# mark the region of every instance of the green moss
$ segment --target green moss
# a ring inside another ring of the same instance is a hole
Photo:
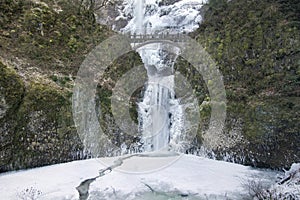
[[[229,152],[246,155],[246,163],[269,167],[287,166],[300,158],[299,150],[296,144],[299,143],[299,120],[295,120],[299,116],[297,99],[299,95],[299,85],[300,81],[298,76],[300,55],[300,43],[299,26],[293,21],[299,21],[297,9],[300,5],[295,1],[257,1],[235,0],[225,5],[217,5],[218,2],[210,1],[211,5],[204,7],[205,13],[204,20],[197,31],[191,34],[205,49],[212,57],[218,65],[224,78],[227,97],[227,119],[224,131],[225,135],[237,125],[233,122],[239,121],[238,126],[241,126],[245,144],[226,150]],[[202,108],[201,113],[202,118],[208,118],[210,114],[207,106]],[[199,78],[192,73],[188,78],[194,87]],[[281,160],[277,162],[276,153]],[[199,98],[201,103],[204,98]]]
[[[27,79],[26,90],[21,78],[17,75],[15,71],[0,64],[0,97],[4,96],[5,102],[9,107],[5,117],[0,120],[0,142],[6,147],[0,148],[0,155],[5,154],[5,162],[0,159],[0,170],[7,170],[38,166],[66,161],[79,158],[73,155],[78,155],[81,150],[81,143],[74,126],[70,101],[72,94],[68,91],[72,88],[73,79],[69,75],[75,75],[86,54],[92,50],[95,46],[114,33],[105,26],[97,24],[90,20],[90,16],[83,12],[78,12],[78,4],[63,0],[55,2],[48,0],[34,2],[29,0],[3,0],[0,5],[0,25],[1,29],[0,40],[0,47],[1,57],[9,60],[18,57],[20,61],[20,67]],[[51,85],[43,83],[31,73],[29,78],[27,73],[27,66],[38,71],[50,79],[45,81]],[[110,111],[109,97],[103,95],[103,107],[106,112]],[[60,7],[62,11],[57,11],[56,7]]]
[[[116,60],[109,66],[103,76],[97,89],[97,96],[96,101],[97,107],[101,107],[101,116],[99,116],[100,123],[103,130],[106,135],[110,138],[113,143],[119,146],[124,142],[129,146],[136,138],[131,135],[124,134],[120,135],[121,131],[115,123],[114,118],[112,113],[111,102],[111,97],[113,92],[112,90],[117,82],[124,74],[135,66],[142,66],[141,58],[139,56],[136,52],[130,52],[120,57]],[[133,121],[137,123],[137,116],[138,118],[137,110],[137,106],[136,102],[138,101],[141,90],[141,88],[137,88],[137,90],[133,93],[129,103],[129,113]]]
[[[36,111],[39,110],[47,108],[49,111],[54,108],[55,108],[55,110],[51,110],[54,112],[62,106],[66,104],[69,104],[69,102],[65,97],[64,91],[59,91],[59,90],[43,84],[41,83],[32,82],[28,88],[28,90],[25,99],[24,97],[23,106],[30,107],[31,109]]]
[[[0,172],[5,171],[9,169],[9,165],[14,156],[13,150],[14,144],[13,139],[15,135],[14,129],[17,127],[18,120],[17,119],[16,114],[22,101],[25,91],[24,83],[15,71],[9,67],[5,65],[0,61],[0,144],[1,142],[0,149]]]
[[[15,112],[21,100],[24,93],[24,83],[14,70],[5,66],[0,60],[0,93],[4,98],[7,103],[11,108],[12,112]]]
[[[71,73],[75,74],[84,58],[85,54],[92,50],[92,48],[114,33],[105,26],[97,24],[91,21],[89,17],[78,11],[78,3],[71,4],[66,1],[60,1],[55,4],[53,1],[33,2],[28,0],[22,1],[19,0],[11,1],[6,0],[0,7],[7,10],[11,7],[17,6],[18,10],[17,14],[6,12],[0,13],[6,20],[8,25],[3,26],[4,30],[10,37],[0,37],[0,41],[7,50],[12,52],[20,57],[29,58],[29,62],[33,65],[45,71],[51,70],[67,74]],[[61,7],[62,11],[56,12],[57,6]]]
[[[233,0],[229,2],[211,0],[207,6],[202,9],[206,11],[203,22],[198,30],[192,34],[197,40],[211,55],[215,60],[224,76],[228,102],[227,107],[227,118],[225,132],[234,129],[235,121],[241,121],[244,139],[250,142],[249,146],[240,146],[238,151],[257,158],[263,164],[272,164],[272,166],[284,166],[284,164],[274,162],[274,158],[268,157],[267,153],[278,155],[285,164],[290,163],[300,157],[297,145],[300,137],[298,133],[299,105],[297,101],[299,94],[299,49],[300,45],[299,26],[298,0],[285,1]],[[72,119],[70,99],[71,95],[65,88],[71,88],[72,82],[68,75],[76,73],[87,52],[113,33],[108,28],[95,23],[90,12],[86,12],[78,9],[78,5],[72,4],[64,0],[56,2],[64,11],[58,12],[54,11],[54,1],[44,0],[46,4],[33,2],[28,0],[4,0],[0,5],[0,25],[3,29],[0,38],[2,56],[11,55],[28,61],[27,65],[36,67],[43,72],[60,87],[53,87],[37,82],[31,82],[26,89],[22,81],[15,71],[0,63],[0,82],[1,90],[0,95],[4,96],[10,106],[7,120],[9,127],[5,132],[13,136],[13,141],[9,141],[12,148],[6,148],[5,152],[15,153],[13,164],[18,168],[35,166],[69,160],[71,152],[76,152],[79,145],[75,142],[76,132]],[[129,53],[114,62],[107,70],[97,89],[97,105],[101,107],[100,122],[105,132],[117,146],[126,141],[129,145],[135,138],[128,136],[121,136],[121,131],[114,122],[111,109],[111,101],[112,89],[123,74],[133,67],[142,64],[139,56],[135,53]],[[175,68],[189,80],[200,105],[200,128],[196,137],[201,140],[201,133],[207,128],[210,117],[211,103],[208,98],[207,87],[200,74],[188,63],[179,57]],[[137,121],[136,102],[142,89],[138,89],[131,98],[130,114],[133,120]],[[289,160],[284,154],[297,156]],[[206,84],[213,84],[212,80]]]
[[[15,130],[14,145],[15,143],[14,150],[16,158],[12,161],[14,168],[22,168],[31,167],[71,160],[75,158],[71,156],[77,151],[80,151],[81,147],[81,142],[78,137],[76,129],[73,122],[70,98],[71,94],[69,92],[38,82],[31,82],[28,87],[26,94],[19,109],[17,114],[18,120],[18,124]]]

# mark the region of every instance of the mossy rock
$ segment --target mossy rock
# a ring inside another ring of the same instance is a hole
[[[99,83],[96,95],[97,95],[96,100],[97,110],[100,106],[101,110],[101,115],[99,112],[99,118],[100,124],[104,132],[110,139],[115,146],[120,147],[124,142],[128,147],[133,143],[138,141],[139,139],[131,133],[124,133],[118,126],[115,122],[112,112],[111,105],[111,97],[113,93],[113,89],[120,78],[127,72],[131,69],[136,66],[143,67],[141,59],[136,52],[130,52],[124,55],[123,55],[113,62],[107,69]],[[129,112],[132,120],[137,124],[138,113],[137,112],[137,103],[140,97],[141,92],[142,88],[137,88],[135,92],[132,94],[129,104],[130,105]]]
[[[249,152],[253,152],[256,165],[264,167],[275,167],[273,168],[287,167],[300,159],[300,146],[299,148],[300,138],[299,128],[300,122],[300,105],[298,97],[276,97],[278,98],[266,99],[257,99],[254,106],[250,104],[247,109],[246,107],[244,130],[244,134],[251,144],[247,148]]]
[[[205,12],[204,19],[198,30],[191,34],[204,48],[216,62],[223,76],[227,97],[227,117],[224,132],[225,137],[237,127],[241,132],[243,139],[242,143],[238,142],[233,146],[214,149],[217,159],[223,159],[227,154],[231,156],[235,162],[263,167],[271,167],[275,168],[288,167],[291,163],[300,161],[299,148],[299,96],[300,81],[299,77],[300,43],[298,9],[300,5],[298,1],[258,1],[234,0],[227,3],[214,1],[202,8]],[[200,79],[196,74],[190,73],[189,79],[194,87]],[[203,117],[208,116],[210,112],[202,112]],[[202,108],[203,111],[209,110]]]
[[[0,41],[0,56],[10,61],[18,58],[17,70],[21,72],[23,76],[19,77],[15,71],[5,67],[0,66],[0,111],[0,140],[7,140],[0,148],[0,155],[5,155],[5,162],[0,161],[0,171],[33,167],[62,162],[82,158],[82,146],[73,123],[71,104],[70,100],[74,77],[87,53],[113,33],[107,26],[97,24],[93,21],[84,12],[79,10],[79,4],[72,4],[65,0],[54,2],[50,0],[39,1],[23,0],[4,0],[0,5],[0,24],[1,28]],[[109,110],[108,105],[104,104],[104,109]],[[26,88],[24,83],[26,79]],[[5,136],[1,137],[3,132]],[[31,69],[36,73],[32,73]]]
[[[1,13],[1,20],[3,17],[3,32],[5,36],[0,35],[0,47],[18,57],[24,58],[32,65],[40,69],[45,73],[50,73],[54,71],[68,75],[69,74],[75,75],[86,54],[89,52],[101,42],[114,33],[106,26],[98,24],[90,19],[83,11],[79,13],[79,3],[70,3],[66,0],[55,2],[47,0],[41,1],[20,0],[12,1],[6,0],[0,5]]]
[[[25,88],[21,80],[13,70],[1,66],[1,86],[5,86],[5,90],[10,89],[9,93],[4,90],[0,91],[4,94],[8,94],[4,97],[12,102],[5,116],[5,120],[0,119],[1,126],[1,148],[0,171],[14,170],[34,167],[64,162],[82,158],[82,145],[74,125],[72,115],[71,105],[70,101],[71,93],[60,88],[38,82],[32,82]],[[3,85],[3,83],[8,84],[10,85]]]
[[[15,111],[17,108],[21,100],[25,90],[23,81],[21,79],[17,74],[15,70],[6,66],[0,61],[0,93],[1,103],[6,104],[8,105],[2,105],[2,106],[7,108],[7,112]],[[0,118],[2,118],[5,116],[1,116]]]
[[[17,126],[17,121],[16,114],[24,96],[25,90],[24,84],[20,78],[15,71],[11,68],[5,65],[0,61],[0,171],[6,170],[8,166],[7,166],[10,162],[13,157],[12,146],[13,148],[13,137],[15,133],[14,130]]]
[[[14,139],[15,147],[14,145],[15,156],[13,162],[12,161],[14,168],[22,168],[33,167],[69,161],[80,158],[81,142],[77,134],[77,132],[73,123],[72,113],[70,100],[71,94],[66,91],[40,83],[32,82],[27,89],[26,96],[25,96],[17,114],[18,118],[18,125],[16,128],[16,136]]]

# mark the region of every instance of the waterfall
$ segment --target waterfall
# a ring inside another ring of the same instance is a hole
[[[176,47],[161,43],[154,44],[148,44],[137,49],[137,51],[141,57],[148,74],[148,81],[145,86],[144,96],[142,101],[138,103],[138,112],[139,130],[142,135],[142,140],[144,151],[168,150],[170,143],[176,143],[176,139],[180,138],[180,135],[184,128],[184,118],[183,109],[174,91],[174,63],[181,50]],[[123,12],[122,16],[131,15],[131,19],[125,28],[120,31],[124,33],[149,34],[160,33],[166,31],[174,33],[190,32],[196,29],[201,19],[200,12],[201,5],[199,1],[187,0],[175,1],[176,3],[169,5],[158,5],[162,1],[156,0],[125,0]]]
[[[134,8],[134,16],[136,16],[135,18],[136,30],[134,32],[137,34],[143,34],[143,30],[144,8],[144,0],[135,0],[134,5],[135,5]]]

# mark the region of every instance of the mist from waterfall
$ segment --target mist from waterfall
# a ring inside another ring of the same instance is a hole
[[[142,136],[141,141],[144,151],[149,151],[166,150],[170,148],[170,144],[176,145],[184,128],[184,115],[182,106],[176,96],[174,89],[174,64],[177,58],[180,53],[180,49],[176,47],[162,43],[155,43],[145,45],[137,49],[137,51],[141,57],[147,72],[148,78],[143,95],[143,100],[138,103],[138,112],[139,130]],[[130,16],[131,19],[126,27],[121,30],[121,32],[134,34],[138,35],[143,34],[154,34],[166,32],[170,33],[175,33],[190,32],[197,28],[201,18],[199,14],[201,6],[200,2],[189,0],[182,0],[170,5],[159,5],[161,1],[157,0],[128,0],[124,2],[125,7],[121,12],[125,16]]]

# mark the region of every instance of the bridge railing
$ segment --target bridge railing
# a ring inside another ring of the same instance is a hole
[[[170,40],[176,42],[184,42],[187,40],[187,36],[186,38],[183,34],[176,33],[178,34],[162,33],[158,33],[160,34],[130,34],[126,35],[130,38],[132,44],[133,43],[143,43],[147,41],[154,40]]]

